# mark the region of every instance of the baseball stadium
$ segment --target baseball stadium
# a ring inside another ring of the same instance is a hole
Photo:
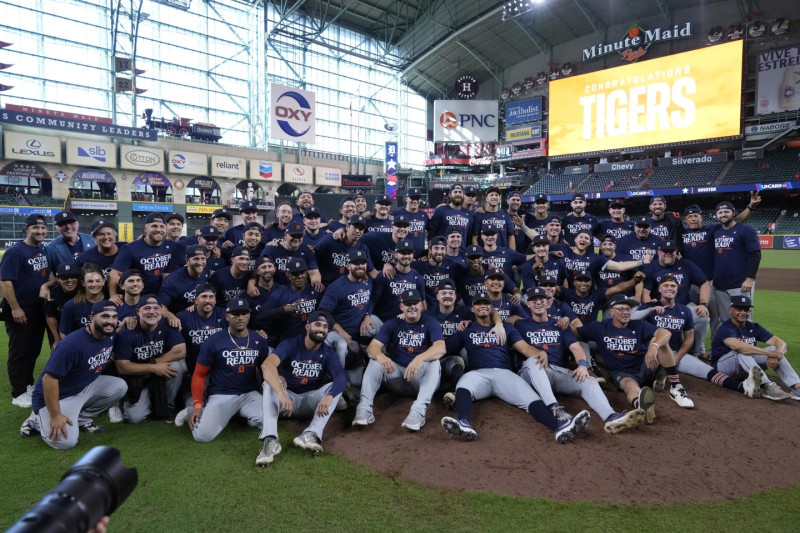
[[[800,329],[800,46],[800,3],[773,0],[0,0],[0,357],[8,372],[0,379],[1,527],[13,531],[794,531],[800,521]],[[139,479],[124,490],[100,464],[76,470],[97,447],[114,450]],[[108,498],[86,496],[91,481],[108,489]],[[87,482],[76,495],[75,473]]]

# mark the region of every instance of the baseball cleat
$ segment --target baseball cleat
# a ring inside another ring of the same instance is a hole
[[[743,382],[744,394],[750,398],[760,398],[762,394],[760,386],[763,375],[763,373],[759,366],[755,365],[750,368],[747,378]]]
[[[277,439],[273,437],[269,437],[264,439],[261,450],[256,460],[256,466],[266,466],[272,463],[276,455],[280,453],[282,449]]]
[[[186,424],[189,418],[188,411],[188,407],[178,412],[175,417],[174,422],[175,426],[180,427]]]
[[[368,410],[364,408],[357,408],[355,416],[352,421],[351,426],[357,426],[364,427],[374,423],[375,422],[375,418],[371,410]]]
[[[573,417],[567,413],[561,405],[555,404],[550,406],[550,409],[553,416],[558,420],[559,424],[570,421]]]
[[[624,413],[614,413],[605,420],[604,428],[607,433],[612,434],[616,434],[628,429],[635,427],[643,422],[645,418],[645,413],[643,409],[635,409]]]
[[[402,423],[401,426],[411,431],[418,431],[424,426],[426,422],[425,415],[411,411]]]
[[[645,412],[645,416],[644,420],[646,424],[653,424],[656,417],[654,404],[655,400],[653,390],[648,387],[644,387],[640,390],[639,397],[639,408]]]
[[[663,366],[660,365],[655,377],[652,388],[654,392],[661,392],[665,390],[667,378],[667,373]]]
[[[108,414],[110,423],[120,423],[124,421],[124,416],[122,410],[118,405],[114,405],[109,409]],[[177,422],[177,416],[176,419],[176,425],[178,425]]]
[[[591,417],[590,413],[585,410],[577,414],[568,421],[563,421],[555,433],[555,437],[558,443],[569,443],[573,441],[579,433],[585,431],[590,421]]]
[[[314,432],[306,431],[293,439],[293,444],[298,447],[312,452],[316,454],[324,452],[321,444],[321,440]]]
[[[97,434],[105,432],[105,427],[97,424],[93,421],[88,422],[90,423],[78,427],[81,432],[93,433]]]
[[[32,407],[32,394],[27,391],[23,393],[12,399],[12,405],[22,408],[29,409]]]
[[[344,411],[348,409],[348,404],[346,400],[343,395],[340,395],[335,408],[335,411]]]
[[[38,426],[38,418],[32,411],[29,416],[23,423],[20,429],[20,433],[23,438],[27,438],[34,437],[40,434]]]
[[[456,400],[455,393],[451,392],[446,392],[443,397],[443,402],[445,406],[448,410],[455,410],[455,402]]]
[[[791,388],[791,399],[795,400],[800,401],[800,388]]]
[[[465,441],[470,442],[477,439],[477,434],[468,421],[464,420],[457,420],[451,417],[443,417],[441,421],[443,429],[452,435],[460,438]]]
[[[761,394],[764,398],[775,401],[780,401],[791,398],[791,395],[780,388],[775,382],[769,382],[761,385]]]
[[[680,407],[688,409],[694,409],[694,403],[688,395],[683,385],[681,384],[670,386],[669,395]]]

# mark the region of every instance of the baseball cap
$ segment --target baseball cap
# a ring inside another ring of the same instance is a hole
[[[110,222],[103,220],[97,220],[91,224],[90,235],[93,236],[102,229],[107,228],[114,228],[114,224]]]
[[[393,226],[402,227],[406,227],[410,226],[410,222],[408,218],[406,216],[402,215],[397,215],[393,217],[392,224]]]
[[[251,222],[247,224],[243,227],[243,232],[246,232],[252,230],[256,230],[261,233],[262,231],[263,233],[263,228],[261,224],[257,222]]]
[[[303,225],[295,221],[296,222],[291,222],[287,225],[286,232],[288,235],[292,236],[296,235],[303,236],[305,232]]]
[[[483,249],[479,246],[475,245],[471,245],[466,248],[466,257],[476,257],[478,256],[483,257],[484,255]]]
[[[684,216],[686,216],[692,214],[698,214],[702,215],[702,210],[699,205],[695,204],[694,204],[685,208],[684,213],[683,211]]]
[[[678,283],[677,279],[672,275],[668,274],[661,277],[659,284],[663,284],[669,282],[673,283],[677,285]]]
[[[577,200],[581,200],[585,201],[586,199],[585,195],[582,193],[575,193],[573,196],[573,201]]]
[[[240,245],[233,248],[231,255],[232,259],[234,257],[243,256],[250,257],[250,251],[247,247],[243,246]]]
[[[309,314],[307,318],[306,323],[311,323],[319,321],[323,321],[329,324],[331,324],[333,321],[329,314],[326,310],[315,310]]]
[[[232,220],[232,215],[224,209],[217,209],[212,213],[211,217],[212,219],[217,218],[225,218],[229,220],[229,221]]]
[[[481,290],[474,295],[471,300],[471,305],[474,305],[483,302],[491,304],[491,300],[487,292]]]
[[[304,214],[304,218],[321,218],[321,213],[318,208],[315,207],[315,206],[311,206],[306,209]]]
[[[367,262],[367,256],[365,252],[361,250],[354,250],[349,253],[348,259],[350,263],[359,262]]]
[[[448,236],[452,234],[461,234],[463,229],[463,227],[457,226],[448,226],[445,231],[445,235]]]
[[[496,225],[490,222],[483,222],[481,228],[481,232],[482,234],[486,234],[497,233],[498,231]]]
[[[63,223],[78,221],[72,212],[68,211],[62,211],[54,215],[54,222],[57,226]]]
[[[548,196],[545,194],[537,194],[534,199],[534,203],[547,203],[548,201]]]
[[[406,194],[407,197],[421,197],[422,193],[420,189],[418,188],[412,188],[408,190]]]
[[[613,243],[616,243],[616,238],[613,234],[607,233],[600,238],[600,243],[604,242],[608,240]]]
[[[751,299],[748,297],[743,295],[731,296],[731,302],[730,306],[732,307],[749,308],[753,307]]]
[[[288,262],[286,270],[290,273],[305,272],[309,270],[305,260],[301,257],[296,257],[298,258],[293,258]]]
[[[220,234],[219,235],[219,230],[215,227],[211,225],[205,225],[200,228],[200,236],[207,239],[214,238],[219,238]]]
[[[353,202],[354,200],[354,198],[349,196],[344,198],[340,201],[340,208],[343,207],[344,204],[348,202]]]
[[[120,279],[120,284],[122,284],[128,279],[132,277],[138,277],[143,279],[142,272],[137,269],[130,269],[121,274]]]
[[[660,243],[659,250],[662,251],[673,251],[677,250],[677,246],[675,241],[671,240],[665,240]]]
[[[518,191],[512,191],[507,195],[507,199],[514,198],[512,197],[517,197],[521,198],[522,197],[520,192]]]
[[[651,221],[649,217],[645,216],[642,216],[635,219],[635,225],[638,226],[645,226],[650,227],[651,225]]]
[[[438,285],[438,290],[456,290],[456,286],[455,282],[451,279],[450,278],[441,279]]]
[[[151,212],[146,215],[144,223],[146,224],[155,223],[153,222],[165,223],[165,221],[163,213],[155,212]]]
[[[418,291],[414,289],[410,289],[405,291],[404,291],[401,297],[401,303],[408,304],[414,302],[418,302],[423,301]]]
[[[540,287],[536,287],[529,289],[527,292],[527,297],[530,299],[539,297],[544,298],[548,298],[548,297],[545,291]]]
[[[549,242],[547,238],[543,235],[538,235],[533,239],[532,244],[534,246],[545,244],[549,244]]]
[[[667,204],[665,196],[661,195],[655,195],[650,198],[649,204],[654,204],[652,203],[659,201]]]
[[[90,316],[100,313],[107,309],[110,310],[117,311],[117,307],[114,303],[109,300],[102,300],[93,304],[90,310]]]
[[[430,246],[431,247],[439,245],[446,246],[446,241],[445,237],[441,236],[436,236],[431,239],[429,244]]]
[[[558,279],[556,276],[548,275],[547,275],[542,278],[538,280],[537,279],[539,287],[540,286],[549,285],[556,286],[558,283]]]
[[[496,268],[492,268],[487,271],[487,272],[484,277],[484,279],[488,279],[498,277],[505,279],[506,275],[505,274],[502,270]]]
[[[142,295],[136,305],[137,310],[146,305],[161,305],[161,304],[156,294],[148,294],[146,295]]]
[[[630,307],[635,307],[639,304],[635,299],[630,299],[626,296],[624,294],[620,294],[610,299],[607,304],[606,308],[609,309],[617,305],[621,304],[626,305]]]
[[[254,211],[258,211],[258,208],[256,203],[252,201],[242,201],[239,205],[239,212]]]
[[[348,220],[348,225],[359,225],[366,229],[366,221],[364,217],[360,215],[352,215]]]
[[[206,282],[202,282],[195,285],[193,289],[194,294],[196,298],[204,293],[209,292],[216,294],[215,286],[210,283]]]
[[[25,222],[25,228],[32,226],[41,224],[42,225],[47,225],[46,219],[45,219],[44,215],[38,214],[31,214],[26,217]]]
[[[406,240],[401,240],[396,244],[395,248],[395,252],[410,251],[414,252],[414,249],[410,242]]]
[[[464,189],[464,194],[467,196],[477,196],[477,191],[475,187],[473,186],[466,186]]]
[[[501,195],[501,190],[499,187],[495,186],[492,186],[487,189],[485,194],[487,195],[490,193],[496,193],[500,195]]]
[[[610,208],[615,207],[625,207],[624,201],[620,198],[613,198],[609,200],[609,206]]]
[[[260,266],[261,264],[268,263],[275,265],[275,263],[273,259],[268,255],[262,255],[257,258],[256,263],[256,267]]]
[[[244,299],[234,299],[227,302],[226,313],[233,313],[239,311],[243,311],[250,312],[250,307],[248,301]]]
[[[717,205],[715,209],[717,212],[724,209],[728,209],[735,212],[735,208],[732,203],[727,201],[723,201],[718,204]]]
[[[450,186],[449,191],[452,192],[456,189],[460,189],[463,193],[463,188],[461,184],[459,183],[455,183]]]
[[[185,221],[183,216],[179,213],[175,212],[172,212],[168,214],[167,213],[166,220],[164,221],[168,222],[173,219],[181,220],[182,225]]]
[[[57,279],[58,278],[80,277],[80,269],[77,264],[73,263],[60,263],[57,268],[56,275]]]
[[[391,205],[392,202],[388,195],[378,195],[375,199],[374,203],[379,204],[386,204]]]
[[[576,280],[581,279],[586,279],[591,280],[592,278],[591,274],[586,270],[579,270],[574,274],[574,278],[572,278]]]
[[[555,222],[559,224],[561,224],[561,220],[558,216],[554,215],[550,215],[546,220],[545,224],[549,224]]]
[[[200,257],[205,257],[205,248],[201,245],[191,245],[186,248],[185,255],[186,259],[197,256]]]

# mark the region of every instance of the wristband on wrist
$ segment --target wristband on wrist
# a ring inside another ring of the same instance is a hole
[[[194,409],[202,409],[202,402],[200,401],[194,401],[193,405]]]
[[[588,362],[585,360],[579,360],[577,363],[578,365],[583,367],[588,368],[589,366]]]
[[[655,347],[660,348],[660,344],[656,343],[657,342],[653,342],[649,344],[652,346],[657,346]]]
[[[643,264],[644,264],[642,259],[641,259],[637,261],[638,265],[639,266],[643,266]]]
[[[708,307],[708,303],[702,303],[702,302],[697,305],[700,305]]]

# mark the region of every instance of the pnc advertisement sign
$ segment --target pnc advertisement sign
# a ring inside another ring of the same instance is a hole
[[[498,138],[498,100],[440,100],[434,102],[434,142],[495,142]]]
[[[315,124],[316,114],[315,93],[273,83],[270,86],[270,111],[270,139],[286,140],[311,144],[315,144]]]
[[[626,148],[740,135],[742,57],[743,43],[739,40],[715,46],[550,82],[549,154],[554,156],[616,150]]]

